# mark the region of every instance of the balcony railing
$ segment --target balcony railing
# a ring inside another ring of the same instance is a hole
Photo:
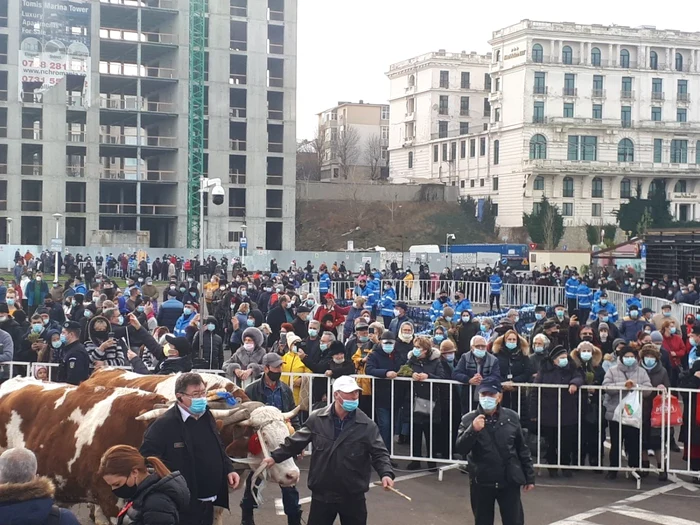
[[[284,87],[284,81],[283,77],[268,77],[268,87],[276,87],[280,88]]]
[[[100,174],[100,178],[104,179],[119,180],[132,180],[151,181],[155,182],[162,181],[176,181],[176,172],[171,170],[146,170],[146,169],[139,171],[130,169],[128,170],[117,168],[103,168]]]
[[[132,77],[171,79],[176,79],[176,73],[174,68],[154,66],[155,65],[121,64],[117,64],[113,65],[102,62],[100,64],[99,73],[103,75],[108,75]]]
[[[0,138],[7,138],[7,127],[3,127],[0,127]]]
[[[664,92],[656,91],[652,91],[651,98],[652,100],[659,101],[663,101],[665,97],[664,94],[665,96]]]
[[[272,208],[268,207],[266,210],[266,217],[271,218],[281,218],[282,216],[282,208]]]
[[[284,12],[282,11],[278,11],[272,10],[268,8],[268,20],[271,21],[284,21]]]
[[[0,90],[0,101],[7,101],[8,99],[8,91],[6,90]]]
[[[577,88],[573,87],[564,87],[563,90],[563,95],[566,96],[577,96]]]
[[[73,166],[69,165],[67,166],[66,167],[66,175],[70,177],[81,178],[85,176],[85,167],[83,166]]]
[[[283,143],[277,143],[269,142],[268,145],[268,152],[283,153]]]
[[[547,117],[534,115],[532,121],[534,123],[539,123],[539,124],[548,122],[547,121]]]
[[[231,107],[229,110],[229,114],[230,118],[246,118],[246,116],[247,112],[245,107]]]
[[[690,94],[686,92],[684,93],[677,93],[677,98],[678,102],[690,102]]]
[[[7,174],[7,163],[5,162],[1,163],[0,164],[0,174],[4,174],[3,175]]]
[[[634,91],[630,90],[621,90],[620,93],[620,98],[624,100],[630,100],[634,98]]]
[[[284,185],[283,184],[283,176],[281,175],[269,175],[268,173],[267,178],[267,185],[280,186]]]
[[[173,113],[176,105],[170,102],[150,101],[145,98],[138,99],[137,97],[121,98],[110,98],[100,97],[100,107],[104,109],[122,110],[129,111],[142,111],[166,113]]]
[[[21,200],[21,211],[40,212],[42,211],[42,201],[26,200]]]
[[[235,40],[231,39],[230,41],[230,45],[229,49],[232,51],[247,51],[247,41]]]
[[[85,213],[86,209],[86,202],[65,202],[65,212],[70,213]]]
[[[78,142],[80,143],[85,142],[85,132],[81,131],[77,131],[69,130],[67,132],[67,141],[70,142]]]
[[[273,120],[283,120],[283,111],[281,110],[268,110],[268,119]]]
[[[82,95],[68,95],[66,101],[66,105],[71,108],[85,109],[84,98]]]
[[[140,215],[176,215],[178,209],[177,205],[146,204],[142,203],[139,208],[140,208]]]
[[[622,128],[632,128],[634,123],[634,121],[630,119],[621,119],[620,123]]]
[[[605,98],[606,93],[604,89],[594,89],[596,88],[592,89],[591,94],[592,98]]]
[[[43,93],[39,92],[23,92],[21,95],[21,102],[30,103],[41,104],[43,100]]]
[[[7,60],[8,56],[7,53],[4,53],[0,52],[0,64],[7,64]]]
[[[533,94],[542,95],[544,95],[548,93],[548,86],[542,85],[535,85],[533,88]]]
[[[43,166],[38,164],[22,164],[21,167],[21,175],[36,176],[41,176],[43,173]]]
[[[38,128],[22,128],[21,133],[22,139],[33,140],[42,140],[42,129]]]
[[[236,139],[230,139],[230,150],[235,151],[246,151],[246,140]]]
[[[131,7],[155,8],[168,9],[177,9],[177,0],[100,0],[101,3],[119,5]]]
[[[461,108],[460,111],[460,116],[469,116],[470,112],[471,111],[467,108]]]
[[[230,74],[229,80],[229,84],[232,85],[245,85],[247,82],[247,75],[245,74]]]
[[[156,147],[167,148],[173,148],[177,147],[177,137],[155,136],[149,136],[144,137],[146,142],[142,142],[142,146]]]
[[[106,214],[133,215],[137,213],[137,204],[121,204],[103,203],[99,203],[99,213]]]
[[[104,28],[100,29],[100,38],[106,40],[123,41],[131,43],[142,43],[177,44],[177,34],[158,32],[139,32],[130,29]]]
[[[245,6],[237,6],[231,5],[230,8],[230,16],[243,17],[247,17],[247,7]]]
[[[231,184],[246,185],[246,173],[239,173],[238,170],[229,170],[229,183]]]
[[[177,141],[176,137],[150,136],[141,137],[140,142],[138,137],[134,135],[114,135],[100,134],[100,143],[105,144],[116,145],[139,146],[158,147],[173,148],[177,146]]]

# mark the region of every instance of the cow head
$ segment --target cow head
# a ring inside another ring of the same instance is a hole
[[[262,450],[256,454],[248,454],[261,460],[284,443],[285,439],[290,436],[290,427],[286,421],[296,416],[299,411],[300,406],[285,414],[273,406],[261,406],[252,410],[248,419],[239,422],[238,425],[252,429],[257,435]],[[288,459],[269,468],[267,472],[272,481],[283,487],[293,486],[297,484],[300,476],[300,472],[293,459]]]

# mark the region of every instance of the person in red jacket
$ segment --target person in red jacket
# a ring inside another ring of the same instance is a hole
[[[350,312],[351,306],[345,307],[341,307],[335,303],[335,296],[331,293],[325,294],[326,304],[319,307],[314,317],[317,321],[322,322],[325,316],[330,315],[333,321],[333,331],[337,332],[337,328],[343,324],[345,320],[345,316]]]
[[[660,331],[663,337],[663,347],[669,352],[672,370],[671,379],[671,385],[676,387],[683,359],[689,350],[689,343],[684,342],[680,334],[680,330],[675,321],[671,320],[664,320]]]

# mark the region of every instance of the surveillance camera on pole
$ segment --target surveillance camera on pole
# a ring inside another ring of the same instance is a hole
[[[215,185],[211,192],[213,204],[218,205],[223,204],[224,200],[225,192],[224,188],[219,185]]]

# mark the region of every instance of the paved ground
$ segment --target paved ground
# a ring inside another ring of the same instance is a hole
[[[523,496],[527,524],[540,525],[647,525],[651,522],[666,525],[700,525],[700,487],[692,484],[671,482],[661,483],[652,477],[643,480],[641,490],[637,490],[633,480],[622,477],[615,481],[605,481],[600,474],[576,473],[572,479],[550,479],[544,472],[538,478],[537,489]],[[457,525],[473,523],[468,497],[468,477],[456,470],[446,472],[442,482],[438,481],[437,474],[424,472],[415,473],[399,472],[396,487],[414,499],[410,502],[376,487],[368,492],[369,523],[387,525]],[[279,490],[273,485],[265,490],[266,502],[256,514],[256,523],[267,525],[285,525],[286,518],[276,513],[276,503],[281,503]],[[232,512],[225,515],[224,525],[239,525],[240,519],[239,504],[241,493],[237,491],[231,496]],[[301,497],[306,499],[310,494],[306,486],[306,471],[309,459],[300,462],[302,470]],[[88,524],[87,511],[83,505],[79,510],[80,523]],[[309,504],[301,500],[307,516]]]

